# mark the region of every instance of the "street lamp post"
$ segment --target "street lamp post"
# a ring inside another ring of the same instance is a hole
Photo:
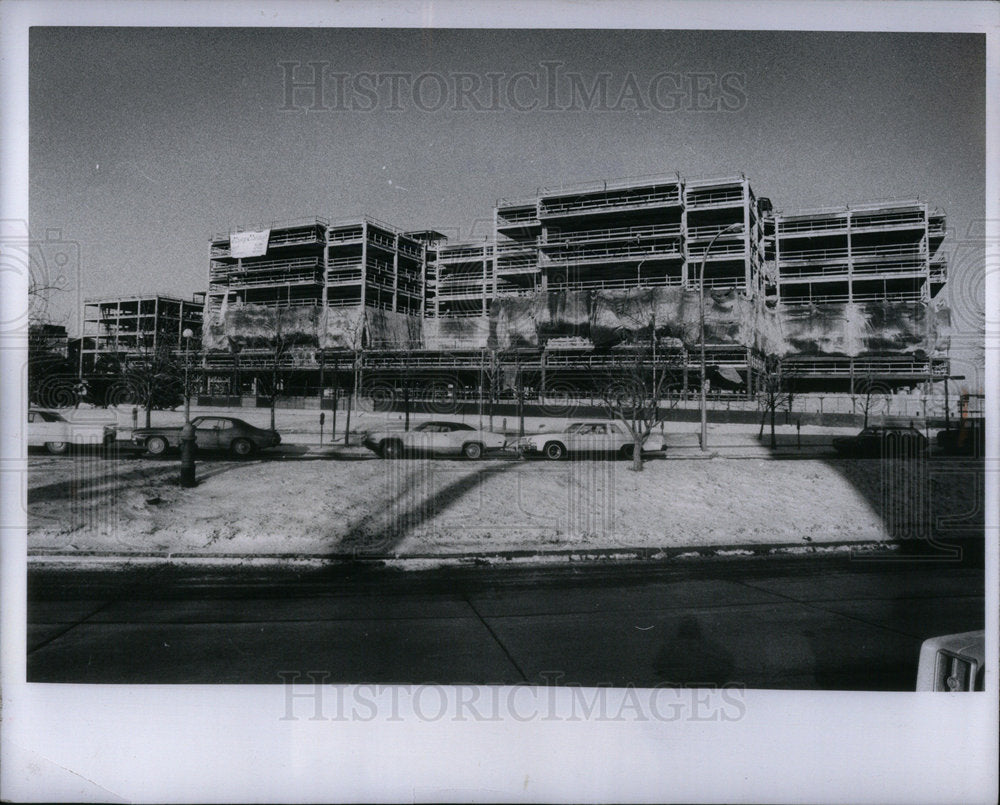
[[[742,227],[742,222],[735,222],[716,233],[707,246],[702,257],[699,274],[699,311],[700,333],[700,411],[701,429],[700,440],[702,453],[707,451],[707,418],[705,329],[704,290],[704,274],[706,262],[710,252],[716,241],[724,234],[738,227]]]
[[[189,373],[189,347],[190,339],[193,335],[193,331],[188,327],[182,334],[185,340],[185,365],[184,378],[185,400],[185,407],[184,411],[185,417],[185,423],[190,422],[190,396]]]
[[[651,324],[652,366],[651,370],[652,376],[652,386],[653,412],[654,418],[658,418],[658,402],[656,360],[656,329],[655,300],[654,303]],[[641,285],[641,269],[644,263],[651,259],[645,256],[637,265],[637,292]],[[640,241],[636,239],[637,245]]]
[[[184,330],[182,334],[185,340],[184,394],[185,398],[185,406],[184,411],[185,423],[180,433],[181,455],[180,486],[189,488],[196,485],[194,450],[195,444],[195,434],[190,418],[189,352],[189,343],[194,331],[188,328]]]

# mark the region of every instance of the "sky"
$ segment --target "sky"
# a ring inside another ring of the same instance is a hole
[[[30,219],[33,238],[68,244],[83,297],[156,292],[186,296],[207,286],[208,239],[231,228],[311,216],[339,219],[367,213],[404,229],[434,228],[460,239],[488,236],[496,198],[532,195],[539,186],[677,172],[688,178],[742,174],[780,210],[841,205],[888,198],[920,198],[947,213],[952,264],[953,360],[975,365],[982,327],[985,127],[985,40],[977,34],[925,34],[563,30],[319,29],[72,29],[33,28],[30,55]],[[54,294],[49,310],[75,333],[75,293]],[[288,81],[308,83],[318,69],[324,91],[287,87]]]

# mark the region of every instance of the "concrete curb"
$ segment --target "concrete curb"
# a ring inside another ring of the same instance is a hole
[[[402,569],[420,569],[430,566],[449,566],[613,562],[668,562],[707,559],[724,559],[753,557],[827,555],[837,553],[862,553],[868,555],[888,555],[898,553],[900,543],[870,541],[866,542],[834,542],[814,544],[780,544],[701,546],[684,546],[673,548],[651,548],[561,549],[549,551],[517,550],[473,553],[390,555],[330,554],[282,554],[260,555],[225,554],[209,555],[170,553],[99,554],[94,552],[64,553],[28,552],[28,567],[51,569],[61,567],[74,570],[118,565],[145,566],[172,565],[229,567],[282,565],[315,566],[347,565],[392,567]]]

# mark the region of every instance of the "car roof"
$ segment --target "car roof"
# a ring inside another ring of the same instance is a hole
[[[619,424],[617,420],[575,420],[568,422],[566,427],[570,427],[576,425]]]

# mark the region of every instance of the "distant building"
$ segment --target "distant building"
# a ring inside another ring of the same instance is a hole
[[[29,325],[28,345],[30,357],[43,356],[68,358],[68,337],[66,327],[61,325],[42,323],[33,323]]]
[[[199,291],[190,299],[164,295],[140,295],[85,300],[83,326],[79,352],[80,373],[84,375],[93,371],[102,358],[119,359],[143,355],[162,348],[181,349],[185,346],[184,331],[189,328],[193,334],[189,342],[192,349],[197,348],[201,342],[204,293]]]

